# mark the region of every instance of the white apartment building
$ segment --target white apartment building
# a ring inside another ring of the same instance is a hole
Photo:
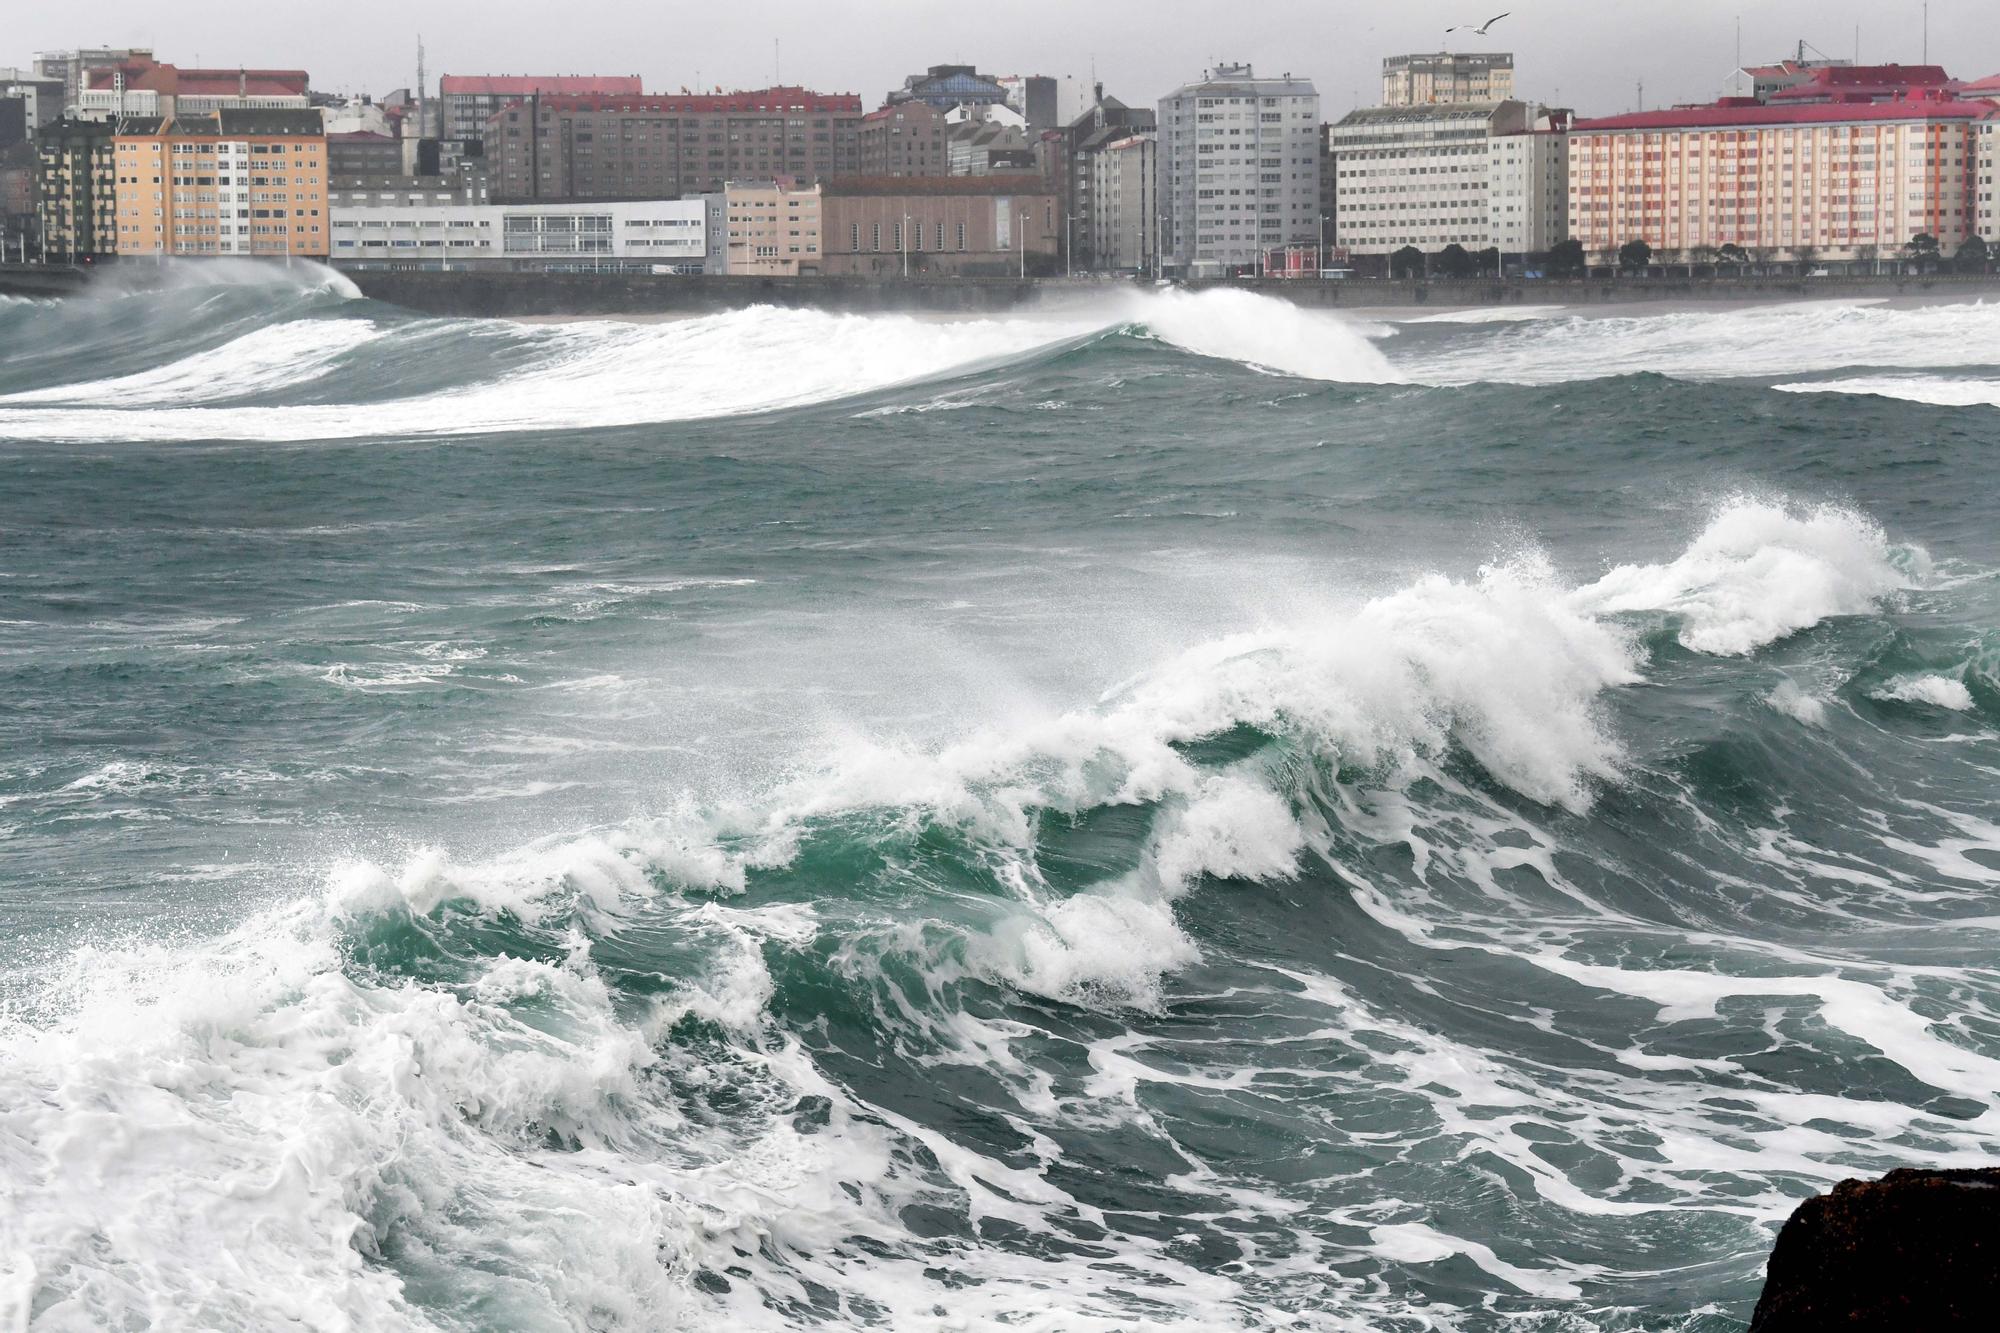
[[[1517,101],[1380,107],[1354,111],[1327,131],[1334,166],[1337,231],[1342,246],[1355,255],[1386,255],[1409,245],[1431,253],[1454,243],[1475,251],[1497,246],[1505,255],[1542,251],[1565,237],[1567,213],[1565,114]]]
[[[1318,95],[1311,81],[1290,76],[1257,79],[1249,65],[1223,65],[1162,99],[1159,105],[1159,191],[1166,215],[1162,233],[1167,265],[1183,274],[1255,265],[1271,252],[1287,245],[1317,244],[1319,228]]]
[[[331,209],[333,261],[415,268],[450,267],[474,261],[509,261],[515,267],[559,271],[606,267],[637,268],[665,265],[680,271],[700,271],[706,248],[705,210],[701,200],[521,205],[444,204],[340,206]]]
[[[1114,140],[1087,156],[1093,204],[1084,221],[1090,229],[1088,253],[1099,270],[1118,273],[1140,273],[1152,269],[1157,261],[1156,241],[1161,212],[1157,190],[1157,141],[1150,132]],[[1084,239],[1072,237],[1072,245]]]
[[[1568,152],[1566,119],[1538,118],[1538,126],[1522,132],[1492,136],[1487,142],[1491,182],[1488,198],[1488,241],[1506,256],[1544,253],[1568,236]]]

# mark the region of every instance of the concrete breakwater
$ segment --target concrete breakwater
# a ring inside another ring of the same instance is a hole
[[[611,314],[702,314],[760,304],[840,310],[979,313],[1152,286],[1119,280],[1016,279],[941,279],[678,277],[623,274],[470,273],[355,271],[347,273],[366,296],[431,314],[461,316],[533,316]],[[1745,301],[1917,297],[1964,299],[1986,291],[2000,294],[2000,275],[1942,275],[1802,279],[1793,277],[1696,278],[1665,277],[1574,280],[1248,280],[1196,284],[1242,288],[1310,307],[1357,309],[1418,306],[1593,305],[1648,301]]]
[[[973,314],[1151,287],[1150,282],[1061,278],[943,278],[676,276],[605,272],[409,271],[343,270],[365,296],[435,316],[526,317],[609,315],[699,315],[763,304],[835,310]],[[1594,306],[1641,302],[1768,302],[1807,299],[1973,299],[2000,291],[2000,274],[1934,274],[1803,278],[1788,276],[1696,277],[1662,275],[1568,280],[1470,279],[1217,280],[1190,287],[1236,287],[1310,307],[1359,309],[1528,305]],[[0,294],[33,297],[76,295],[104,285],[128,290],[186,278],[188,269],[204,260],[182,265],[107,264],[98,268],[0,264]]]

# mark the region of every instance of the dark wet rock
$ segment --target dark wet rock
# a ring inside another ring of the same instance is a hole
[[[2000,1327],[2000,1167],[1962,1170],[1897,1170],[1877,1181],[1850,1180],[1800,1205],[1779,1234],[1769,1264],[1765,1288],[1753,1316],[1749,1333],[1796,1333],[1834,1329],[1857,1333],[1951,1330]]]

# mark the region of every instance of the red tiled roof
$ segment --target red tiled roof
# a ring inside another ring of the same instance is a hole
[[[1962,91],[1978,93],[1993,92],[2000,92],[2000,74],[1995,74],[1972,82],[1961,85]]]
[[[136,61],[117,66],[94,67],[86,71],[86,86],[93,89],[112,88],[116,75],[123,73],[128,90],[161,92],[177,96],[227,96],[241,93],[253,96],[303,96],[308,92],[309,76],[305,70],[269,69],[183,69],[171,64]]]
[[[1643,112],[1579,121],[1573,127],[1574,132],[1749,127],[1774,125],[1878,121],[1983,119],[2000,113],[1992,104],[1954,100],[1917,98],[1887,102],[1786,105],[1708,105]]]
[[[974,196],[1038,196],[1051,193],[1046,181],[1037,174],[1011,174],[991,176],[957,176],[935,177],[859,176],[827,178],[820,183],[824,197],[969,195]]]
[[[481,94],[507,96],[525,96],[539,94],[593,94],[619,96],[642,94],[644,84],[639,76],[461,76],[443,75],[441,81],[441,94]]]

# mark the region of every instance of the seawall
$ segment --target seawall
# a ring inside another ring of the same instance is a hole
[[[698,315],[762,304],[859,312],[880,311],[973,314],[1150,287],[1145,282],[1051,278],[944,278],[673,276],[624,273],[571,273],[344,270],[365,296],[427,314],[468,317],[631,315]],[[1782,277],[1597,277],[1573,280],[1469,279],[1222,280],[1189,285],[1194,288],[1236,287],[1311,307],[1356,309],[1528,305],[1595,306],[1654,301],[1763,303],[1807,299],[2000,299],[2000,274],[1938,274],[1814,278]],[[78,294],[102,283],[128,290],[162,280],[154,266],[108,264],[90,271],[59,266],[0,264],[0,293],[36,297]]]
[[[431,314],[458,316],[535,316],[611,314],[702,314],[762,303],[843,311],[988,312],[1150,286],[1134,282],[1051,279],[939,279],[678,277],[620,274],[463,273],[360,271],[347,274],[368,297]],[[1236,287],[1311,307],[1367,309],[1417,306],[1598,305],[1653,301],[1767,302],[1806,299],[1896,298],[1967,299],[1988,293],[2000,299],[2000,275],[1936,275],[1921,277],[1793,278],[1522,280],[1256,280],[1191,284],[1200,287]]]

